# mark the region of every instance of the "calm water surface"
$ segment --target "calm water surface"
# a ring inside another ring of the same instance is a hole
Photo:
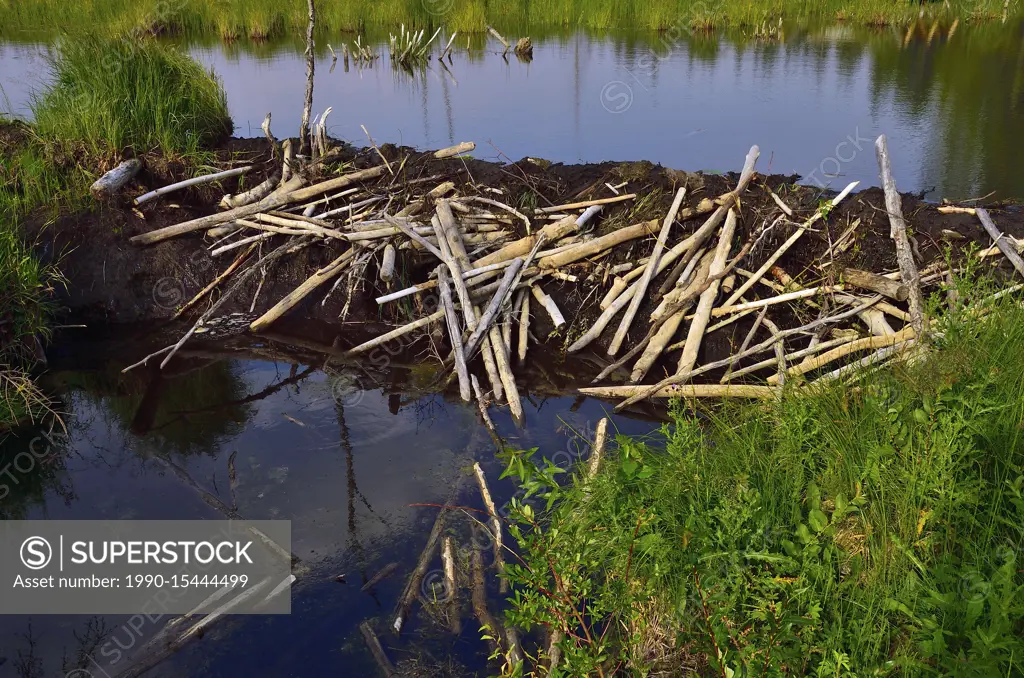
[[[476,675],[486,665],[486,653],[466,610],[462,638],[440,634],[417,602],[415,620],[398,642],[385,635],[396,602],[430,531],[437,510],[409,504],[446,503],[456,482],[476,460],[483,466],[500,507],[516,488],[498,478],[502,469],[474,408],[429,392],[429,372],[399,367],[373,379],[360,370],[326,374],[315,364],[192,356],[169,366],[170,372],[119,373],[129,358],[147,353],[141,345],[106,346],[100,357],[78,342],[56,344],[49,384],[62,393],[68,411],[69,441],[55,445],[52,456],[24,475],[0,504],[0,517],[7,519],[223,519],[201,496],[205,492],[230,505],[229,460],[234,454],[237,512],[245,518],[292,520],[293,552],[313,569],[295,585],[291,616],[236,618],[152,673],[158,676],[267,676],[375,675],[356,625],[373,618],[395,661],[412,656],[458,661],[465,675]],[[559,463],[571,463],[589,450],[585,442],[605,410],[599,402],[545,396],[527,389],[527,424],[518,430],[502,411],[494,411],[497,427],[515,446],[540,448]],[[0,677],[21,676],[15,666],[30,653],[29,630],[44,678],[61,675],[61,658],[75,656],[90,619],[83,617],[0,617]],[[129,654],[162,625],[149,623],[138,634],[124,626],[128,617],[101,618],[112,642]],[[0,467],[28,448],[41,431],[26,431],[2,441]],[[367,579],[393,561],[400,566],[394,575],[368,593],[358,590]],[[620,432],[635,434],[649,433],[657,423],[616,417]],[[456,502],[483,509],[475,484],[464,482]],[[115,675],[124,666],[100,658],[90,667],[95,676]],[[454,522],[452,534],[469,533]],[[347,575],[345,585],[332,580],[339,574]]]
[[[1024,151],[1024,21],[1002,25],[961,27],[921,25],[909,31],[838,26],[809,29],[787,28],[782,41],[756,41],[740,35],[670,39],[668,35],[624,33],[596,35],[573,33],[537,38],[533,63],[502,59],[495,43],[478,38],[459,45],[447,70],[434,61],[413,73],[391,67],[384,44],[376,48],[381,57],[373,68],[345,67],[340,60],[332,71],[326,44],[319,45],[314,109],[334,108],[328,124],[332,135],[361,145],[367,141],[359,125],[365,125],[377,141],[436,148],[467,140],[477,142],[476,156],[491,159],[537,157],[566,163],[611,160],[648,160],[683,170],[737,171],[750,144],[761,145],[761,171],[801,174],[807,183],[843,186],[851,180],[877,185],[877,170],[871,142],[880,133],[888,134],[896,178],[903,190],[930,191],[929,198],[963,198],[995,191],[997,196],[1024,199],[1024,177],[1014,162]],[[223,78],[237,134],[258,136],[265,113],[273,112],[273,130],[279,135],[296,135],[305,83],[305,65],[298,42],[264,44],[187,41],[185,47]],[[11,109],[24,114],[31,92],[42,86],[43,48],[34,44],[0,45],[0,75]],[[332,43],[352,42],[352,35],[337,35]]]

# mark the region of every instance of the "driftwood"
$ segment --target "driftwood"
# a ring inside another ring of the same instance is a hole
[[[678,191],[666,217],[652,253],[624,316],[607,351],[608,355],[614,356],[618,351],[643,300],[649,284],[658,266],[659,261],[666,244],[669,233],[686,193],[686,188],[682,187]]]
[[[581,388],[580,393],[601,398],[626,398],[639,395],[643,397],[664,398],[680,397],[685,398],[723,398],[727,397],[750,398],[769,398],[777,396],[781,391],[777,388],[756,385],[714,384],[701,384],[697,385],[669,385],[655,389],[653,393],[647,394],[647,387],[641,386],[614,386]]]
[[[442,545],[442,561],[445,580],[445,589],[448,599],[447,611],[450,631],[458,636],[462,630],[458,594],[452,536],[445,536]]]
[[[906,301],[909,296],[909,288],[905,285],[886,277],[869,272],[847,267],[843,272],[843,278],[844,282],[856,287],[869,290],[900,302]]]
[[[91,185],[90,191],[94,198],[98,200],[109,199],[115,195],[138,174],[142,167],[141,161],[135,158],[124,161],[114,168],[107,172]]]
[[[220,202],[220,207],[227,209],[239,207],[251,204],[262,200],[271,194],[281,181],[281,175],[272,173],[267,179],[250,189],[242,193],[235,195],[225,195]],[[211,229],[210,233],[212,234],[214,229]]]
[[[394,667],[388,658],[375,632],[367,621],[360,622],[360,630],[367,645],[373,657],[384,676],[389,678],[395,674]]]
[[[388,578],[399,569],[399,564],[396,562],[391,562],[386,565],[372,577],[360,588],[360,592],[365,592],[369,591],[382,581]]]
[[[389,243],[385,247],[382,257],[382,262],[379,271],[379,279],[389,285],[394,280],[396,260],[396,251],[393,245]]]
[[[517,346],[518,352],[518,360],[521,364],[525,361],[528,349],[530,317],[530,298],[532,294],[531,290],[526,290],[523,295],[520,309]]]
[[[355,249],[349,249],[326,266],[320,269],[298,287],[281,300],[273,307],[251,323],[249,329],[253,332],[258,332],[267,327],[286,313],[314,290],[337,275],[355,256]]]
[[[304,201],[319,194],[343,188],[357,182],[379,177],[384,171],[383,165],[369,169],[357,171],[305,188],[295,189],[277,196],[271,196],[257,203],[236,208],[223,212],[195,219],[132,237],[129,242],[139,245],[149,245],[177,236],[209,228],[290,204]]]
[[[471,152],[476,148],[475,142],[463,142],[457,145],[436,151],[433,156],[437,159],[443,159],[452,157]]]
[[[193,186],[209,183],[223,179],[230,178],[244,174],[253,169],[251,165],[242,167],[235,168],[216,173],[193,178],[165,186],[154,190],[135,198],[134,203],[137,206],[163,195]]]
[[[438,266],[438,286],[441,305],[445,313],[450,340],[455,356],[455,363],[459,382],[460,394],[464,402],[470,402],[472,395],[471,385],[462,342],[461,338],[462,330],[455,311],[445,267]]]
[[[682,373],[691,371],[696,361],[699,349],[712,312],[712,308],[718,293],[719,282],[712,282],[700,295],[694,318],[691,322],[684,348],[678,364],[677,373]],[[725,269],[726,263],[731,246],[736,227],[736,215],[734,210],[730,209],[726,217],[725,223],[712,261],[708,273],[709,280],[721,275]]]
[[[421,582],[427,571],[437,549],[443,529],[446,515],[448,511],[448,503],[440,509],[427,540],[426,544],[410,577],[396,607],[393,629],[397,634],[401,632],[404,623],[407,619],[412,605],[419,593]],[[452,497],[457,493],[453,490]]]
[[[793,377],[805,374],[844,357],[852,353],[864,350],[875,349],[902,343],[916,336],[912,327],[908,327],[898,332],[890,335],[869,337],[848,342],[789,368],[786,372],[786,376]],[[781,383],[779,376],[775,375],[768,379],[769,384],[776,384]]]
[[[566,323],[565,319],[555,301],[548,295],[544,291],[539,284],[530,285],[530,291],[532,295],[548,314],[556,329],[560,327]]]
[[[908,288],[908,301],[911,317],[911,322],[917,337],[923,337],[925,323],[922,296],[917,268],[907,234],[907,226],[902,213],[901,200],[892,174],[885,134],[878,137],[875,143],[876,153],[885,196],[886,207],[891,225],[890,235],[895,244],[897,257],[903,282]]]
[[[504,564],[503,549],[503,536],[500,518],[497,513],[497,509],[494,503],[481,466],[477,461],[473,468],[484,505],[488,512],[494,552],[494,566],[498,572],[499,586],[502,593],[507,592],[507,581],[503,575]]]
[[[990,237],[994,240],[995,244],[1004,255],[1010,262],[1020,275],[1024,275],[1024,261],[1013,246],[1009,244],[1004,236],[998,229],[992,220],[987,210],[983,208],[976,208],[976,215]]]

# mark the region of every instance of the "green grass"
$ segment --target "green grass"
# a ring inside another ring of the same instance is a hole
[[[124,153],[129,150],[137,154],[158,151],[170,156],[194,154],[204,147],[230,134],[232,128],[227,112],[226,97],[220,82],[186,54],[155,41],[130,39],[108,40],[86,36],[63,39],[50,65],[52,86],[31,105],[36,132],[47,143],[74,149],[78,144],[94,156]]]
[[[548,625],[565,631],[563,675],[606,675],[642,675],[656,669],[683,676],[682,666],[708,676],[810,675],[815,676],[1010,676],[1024,672],[1024,450],[1024,315],[1019,298],[1004,298],[983,316],[962,309],[946,318],[929,356],[916,364],[896,367],[863,377],[856,388],[838,386],[787,395],[777,402],[721,406],[698,418],[678,404],[661,435],[646,441],[620,437],[586,492],[580,482],[558,485],[558,470],[535,461],[530,452],[508,452],[509,475],[549,504],[513,507],[513,532],[525,562],[509,566],[513,590],[509,621],[528,630]],[[980,289],[963,289],[964,298],[979,299]]]
[[[21,227],[27,219],[43,225],[65,212],[90,208],[88,187],[98,173],[128,155],[158,154],[169,159],[183,159],[193,165],[206,158],[205,148],[231,132],[224,91],[218,80],[187,55],[173,47],[150,39],[107,39],[81,35],[62,39],[50,64],[52,85],[32,103],[33,125],[0,120],[0,291],[0,431],[46,409],[46,400],[26,376],[35,363],[36,336],[46,338],[48,321],[52,314],[51,294],[62,281],[56,267],[43,265],[33,257]]]
[[[703,0],[632,0],[614,3],[603,0],[348,0],[317,3],[318,30],[324,32],[382,28],[394,31],[401,24],[422,28],[445,27],[462,32],[483,32],[488,23],[514,33],[547,27],[603,29],[618,28],[660,30],[688,27],[755,26],[770,18],[784,17],[787,21],[845,20],[863,24],[904,24],[915,19],[920,9],[917,3],[887,0],[823,0],[813,3],[791,0],[726,0],[720,3]],[[0,0],[0,35],[51,28],[105,30],[116,36],[129,31],[214,33],[226,39],[250,38],[264,39],[285,33],[301,33],[306,24],[306,3],[301,0],[226,0],[217,3],[152,0],[97,0],[86,3],[74,3],[63,0]],[[930,5],[927,10],[971,20],[993,19],[1002,16],[1003,0],[952,0],[947,10],[943,4]],[[1020,2],[1011,2],[1011,12],[1020,12]]]

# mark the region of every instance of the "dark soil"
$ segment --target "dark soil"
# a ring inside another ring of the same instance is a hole
[[[217,152],[221,162],[255,164],[258,169],[243,179],[183,190],[134,209],[130,198],[187,176],[182,165],[147,158],[146,169],[118,198],[88,210],[59,216],[54,223],[43,211],[29,220],[26,234],[44,259],[57,262],[69,282],[61,297],[66,323],[119,324],[170,320],[179,304],[189,300],[231,262],[231,255],[214,260],[206,253],[211,241],[196,233],[148,247],[136,247],[128,243],[129,237],[214,212],[221,195],[260,183],[279,163],[270,159],[265,140],[235,139]],[[385,146],[380,149],[400,171],[395,184],[440,174],[453,181],[461,194],[480,194],[483,186],[502,190],[502,201],[522,210],[612,195],[605,184],[629,183],[623,190],[639,194],[636,200],[607,206],[593,226],[598,234],[650,219],[663,219],[678,186],[689,186],[685,206],[723,194],[735,186],[736,175],[700,175],[642,162],[563,165],[528,159],[502,165],[470,159],[438,160],[412,149]],[[825,270],[840,271],[846,266],[877,272],[897,270],[882,190],[875,187],[849,196],[780,260],[779,265],[799,281],[817,285],[822,279],[821,256],[855,220],[860,219],[855,243]],[[386,292],[371,264],[364,289],[355,294],[345,323],[337,321],[346,297],[341,289],[325,301],[329,285],[322,286],[274,327],[275,335],[291,335],[335,353],[406,322],[416,315],[416,300],[379,308],[372,298]],[[560,364],[564,348],[589,327],[600,312],[597,304],[610,284],[594,274],[593,264],[580,262],[565,269],[579,276],[577,284],[547,279],[543,288],[554,297],[570,322],[557,335],[545,314],[537,313],[531,331],[548,345],[547,366]],[[903,205],[922,267],[942,257],[963,258],[968,248],[991,244],[974,215],[944,214],[915,195],[904,194]],[[780,213],[765,187],[769,187],[796,212],[795,222],[810,217],[830,195],[795,183],[798,176],[757,176],[744,196],[736,249],[750,230]],[[312,246],[282,261],[268,276],[255,306],[256,314],[267,309],[341,252],[336,245]],[[726,356],[750,328],[742,320],[706,337],[701,361]],[[753,271],[793,232],[793,225],[779,225],[740,264]],[[1024,213],[1018,205],[996,204],[988,206],[999,228],[1015,236],[1024,236]],[[405,253],[398,288],[425,280],[430,260]],[[378,165],[381,160],[372,149],[345,148],[337,158],[348,170]],[[602,263],[634,260],[651,253],[653,237],[617,247]],[[596,373],[606,361],[604,345],[615,329],[609,329],[586,357],[591,367],[569,371],[578,380]],[[218,313],[248,312],[256,290],[257,277]],[[656,304],[650,293],[624,346],[642,339],[648,328],[645,319]],[[674,227],[669,246],[700,226],[701,217]],[[418,196],[444,180],[439,178],[412,188]],[[411,350],[421,356],[430,342],[421,340]],[[440,331],[434,330],[435,347],[429,352],[440,352]],[[757,285],[749,298],[764,294],[767,289]],[[324,177],[339,170],[334,166],[325,168]],[[961,234],[962,239],[949,239],[949,231]]]

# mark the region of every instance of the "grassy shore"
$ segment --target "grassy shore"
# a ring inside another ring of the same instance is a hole
[[[778,402],[720,406],[699,416],[677,405],[672,424],[653,440],[618,439],[593,482],[558,484],[558,472],[527,452],[508,453],[508,471],[529,493],[546,501],[513,508],[513,531],[525,562],[509,566],[514,595],[508,622],[528,630],[546,626],[563,631],[563,675],[645,675],[657,669],[667,675],[745,676],[1020,675],[1024,658],[1024,386],[1024,315],[1019,298],[1008,297],[982,308],[960,309],[942,322],[930,353],[922,361],[863,376],[857,385],[789,393]],[[961,299],[978,299],[985,290],[961,288]]]
[[[31,220],[34,233],[64,212],[91,208],[88,186],[101,173],[128,155],[143,156],[151,152],[166,158],[191,160],[203,157],[203,148],[231,132],[225,94],[219,82],[186,54],[152,40],[108,40],[90,37],[63,40],[50,64],[52,85],[32,103],[33,125],[0,120],[0,289],[5,290],[0,301],[0,431],[45,408],[45,400],[28,378],[38,356],[37,338],[46,338],[48,322],[54,310],[51,299],[56,286],[62,283],[57,267],[44,265],[33,257],[22,226]]]
[[[826,20],[878,25],[904,24],[916,18],[922,8],[917,3],[887,0],[822,0],[812,3],[789,0],[727,0],[718,3],[705,0],[654,0],[618,2],[591,0],[361,0],[349,2],[320,2],[317,7],[318,31],[354,31],[372,27],[394,30],[400,25],[430,28],[442,25],[461,32],[483,32],[489,23],[517,35],[533,28],[553,27],[601,29],[622,28],[653,30],[677,30],[734,26],[753,26],[782,18],[787,21]],[[244,38],[263,39],[304,30],[308,16],[304,0],[228,0],[212,3],[189,0],[99,0],[87,3],[72,3],[61,0],[0,0],[0,35],[49,28],[105,30],[117,35],[136,30],[160,33],[172,31],[214,33],[226,39]],[[1004,0],[954,0],[948,3],[928,5],[927,10],[963,20],[988,20],[1003,16]],[[1020,0],[1012,0],[1010,12],[1020,11]]]

